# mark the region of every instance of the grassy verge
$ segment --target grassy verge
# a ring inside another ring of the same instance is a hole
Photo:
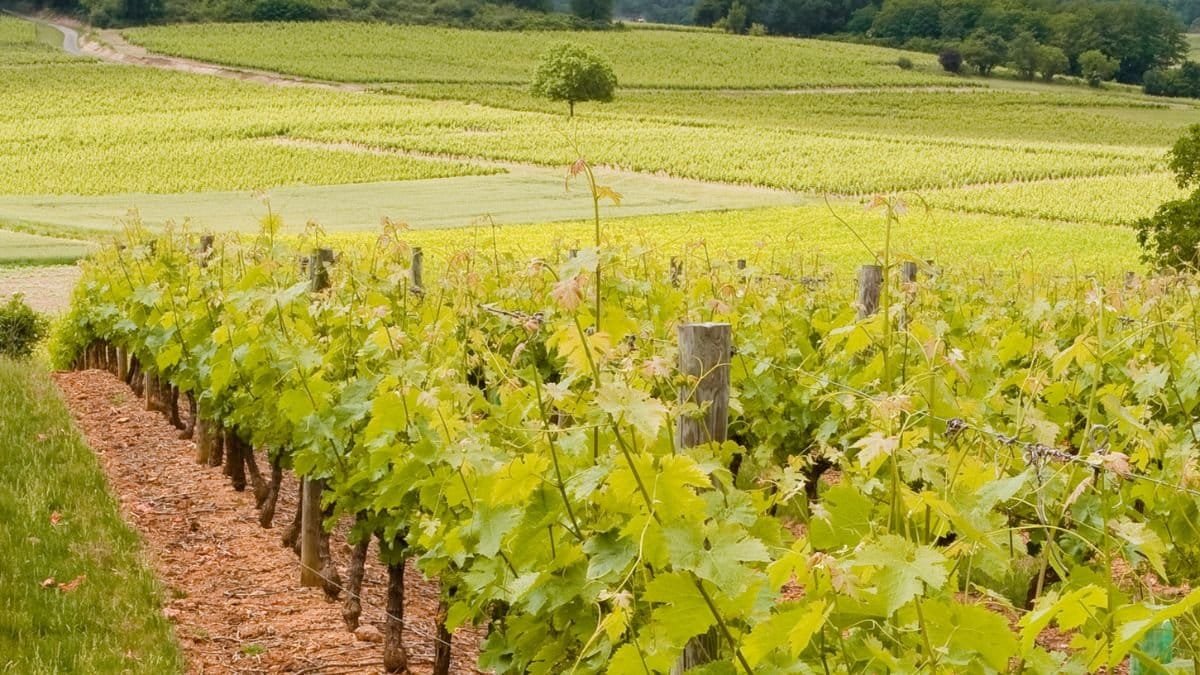
[[[173,673],[182,671],[182,657],[160,608],[160,587],[140,559],[138,537],[123,523],[92,452],[84,444],[46,371],[39,365],[0,359],[0,661],[0,673]]]

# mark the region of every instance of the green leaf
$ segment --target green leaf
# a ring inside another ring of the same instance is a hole
[[[177,341],[172,341],[159,350],[155,357],[155,363],[160,372],[163,372],[179,363],[182,357],[183,351],[182,347]]]
[[[832,608],[828,606],[826,601],[822,600],[807,605],[783,611],[756,625],[742,643],[743,654],[752,667],[756,667],[773,651],[787,644],[789,657],[794,660],[809,644],[812,638],[824,623]]]
[[[881,536],[878,541],[866,546],[855,559],[855,566],[870,566],[877,569],[871,579],[875,584],[877,596],[882,600],[889,616],[917,596],[922,594],[926,584],[933,589],[940,589],[947,579],[948,571],[946,566],[947,560],[941,553],[929,546],[919,546],[896,535]]]
[[[1023,654],[1029,653],[1033,650],[1037,636],[1056,619],[1061,629],[1070,630],[1083,624],[1092,614],[1092,609],[1107,607],[1107,594],[1104,588],[1090,584],[1060,597],[1055,590],[1039,598],[1032,610],[1020,619],[1021,633],[1021,649]]]
[[[932,601],[925,601],[922,606],[930,638],[935,649],[940,649],[946,653],[946,664],[968,666],[981,660],[996,671],[1006,671],[1009,658],[1017,652],[1018,644],[1005,617],[977,605]]]
[[[671,641],[677,646],[681,646],[690,638],[705,632],[714,625],[715,621],[706,603],[691,578],[683,572],[660,574],[649,583],[643,596],[648,601],[660,604],[652,612],[652,621],[661,627]]]
[[[602,579],[614,573],[622,573],[635,558],[637,549],[633,542],[615,533],[607,532],[590,538],[583,544],[583,549],[588,555],[588,566],[587,579],[592,580]]]
[[[497,508],[485,503],[477,503],[477,508],[475,522],[475,530],[478,535],[479,541],[476,551],[481,555],[487,557],[495,556],[499,552],[501,540],[521,520],[522,511],[519,507],[509,506]]]
[[[857,545],[871,530],[871,517],[873,506],[872,501],[853,486],[840,485],[829,489],[822,500],[814,506],[814,517],[810,523],[810,541],[816,550],[829,550],[845,546]]]
[[[596,397],[596,405],[618,422],[632,425],[644,441],[653,441],[662,427],[667,413],[666,407],[658,400],[650,397],[647,393],[633,388],[623,382],[613,380],[601,385]]]
[[[1166,552],[1166,545],[1159,536],[1144,523],[1123,520],[1111,523],[1110,528],[1116,536],[1126,544],[1126,558],[1135,564],[1139,556],[1147,561],[1158,575],[1163,579],[1167,578],[1163,557]]]

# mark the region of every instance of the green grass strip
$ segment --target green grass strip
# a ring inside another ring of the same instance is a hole
[[[116,501],[109,491],[95,456],[82,439],[44,367],[32,362],[17,363],[0,357],[0,673],[180,673],[183,660],[161,609],[161,588],[140,555],[140,539],[120,518]],[[75,590],[61,591],[56,585],[82,578]],[[57,526],[50,521],[55,512],[62,516]],[[57,584],[42,585],[52,577]]]

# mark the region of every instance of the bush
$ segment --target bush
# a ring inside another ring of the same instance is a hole
[[[980,75],[989,75],[996,66],[1002,64],[1008,56],[1008,45],[999,35],[985,32],[976,32],[962,44],[961,51],[964,61],[976,69]]]
[[[938,56],[938,60],[943,69],[947,72],[956,73],[960,73],[963,63],[963,58],[961,52],[953,48],[941,51]]]
[[[1080,72],[1091,87],[1099,87],[1101,82],[1112,79],[1117,70],[1117,63],[1099,50],[1089,50],[1080,55],[1079,60]]]
[[[1070,65],[1068,57],[1061,48],[1044,45],[1038,48],[1037,63],[1037,69],[1044,81],[1049,82],[1057,75],[1067,72]]]
[[[1143,250],[1142,257],[1144,261],[1161,269],[1181,270],[1200,268],[1200,125],[1193,125],[1175,144],[1169,154],[1169,168],[1175,173],[1177,185],[1181,188],[1192,188],[1193,192],[1188,198],[1168,202],[1160,206],[1152,217],[1142,219],[1134,223],[1138,241]]]
[[[1008,63],[1017,73],[1020,78],[1026,80],[1032,80],[1038,69],[1041,46],[1033,35],[1027,32],[1021,32],[1008,44]]]
[[[310,21],[316,21],[324,18],[324,12],[322,8],[309,3],[304,0],[257,0],[251,12],[251,17],[256,21],[281,22]]]
[[[898,58],[897,63],[898,67],[904,70],[909,70],[913,69],[914,65],[911,59],[902,56]]]
[[[748,35],[760,37],[765,36],[769,33],[768,32],[767,28],[761,23],[756,22],[752,23],[748,31]]]
[[[1200,64],[1188,60],[1179,69],[1159,70],[1152,70],[1146,73],[1143,78],[1143,90],[1146,94],[1159,96],[1200,98]]]
[[[12,358],[26,358],[46,335],[48,328],[47,320],[30,308],[24,301],[22,296],[18,294],[11,297],[7,304],[0,305],[0,355]]]

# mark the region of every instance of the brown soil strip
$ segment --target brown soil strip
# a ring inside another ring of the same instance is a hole
[[[180,439],[162,415],[144,410],[143,402],[107,371],[57,373],[56,380],[79,427],[98,456],[127,521],[142,534],[149,562],[166,588],[164,613],[173,623],[191,673],[382,673],[382,645],[374,641],[382,637],[387,576],[373,541],[362,590],[363,612],[358,638],[343,628],[340,603],[327,603],[320,589],[300,587],[298,559],[279,544],[280,532],[295,511],[297,482],[292,475],[285,476],[274,528],[265,531],[258,525],[252,490],[236,493],[218,468],[196,465],[194,443]],[[410,567],[405,584],[405,636],[412,673],[429,673],[432,669],[438,587]],[[460,630],[454,637],[452,673],[475,673],[481,630]],[[343,527],[333,535],[332,552],[344,580],[350,551]],[[260,454],[259,466],[268,465]]]

